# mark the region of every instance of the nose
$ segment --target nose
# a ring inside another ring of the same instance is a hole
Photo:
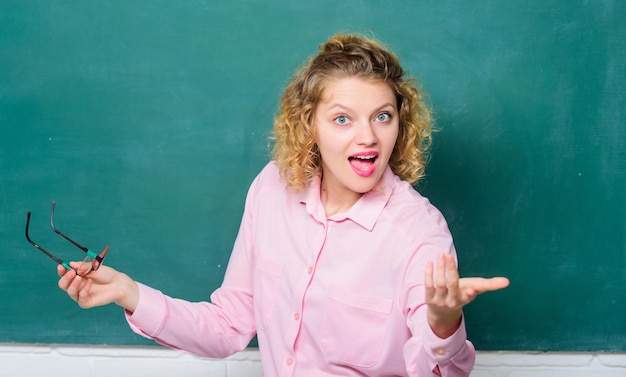
[[[360,145],[365,145],[367,146],[376,144],[378,139],[376,133],[374,129],[374,125],[369,122],[360,122],[357,128],[356,142]]]

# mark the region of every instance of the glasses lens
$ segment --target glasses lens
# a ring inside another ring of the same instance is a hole
[[[83,261],[80,264],[77,269],[77,274],[81,276],[87,275],[88,274],[94,269],[93,267],[94,263],[93,262],[95,261],[91,256],[87,255]]]

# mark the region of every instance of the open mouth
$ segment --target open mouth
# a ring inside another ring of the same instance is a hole
[[[367,153],[350,156],[348,159],[350,164],[355,172],[360,175],[364,176],[368,176],[372,174],[375,168],[378,157],[377,153]]]

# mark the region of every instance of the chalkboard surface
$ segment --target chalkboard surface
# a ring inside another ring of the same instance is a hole
[[[170,295],[204,301],[221,282],[238,226],[248,185],[268,159],[266,140],[281,92],[293,69],[317,51],[317,45],[339,30],[373,35],[392,47],[429,92],[439,127],[427,178],[417,187],[443,211],[454,234],[463,275],[507,275],[513,283],[507,290],[483,296],[465,310],[470,338],[481,350],[626,351],[626,23],[626,2],[551,0],[499,1],[276,1],[0,1],[0,342],[107,344],[148,344],[129,330],[118,306],[80,310],[56,286],[55,264],[25,242],[24,231],[27,211],[32,211],[30,236],[65,260],[81,259],[83,253],[53,233],[48,224],[50,202],[56,200],[55,225],[94,250],[111,247],[106,263]]]

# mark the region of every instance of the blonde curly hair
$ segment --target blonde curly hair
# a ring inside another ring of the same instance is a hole
[[[299,190],[305,187],[319,172],[321,157],[315,141],[314,113],[321,98],[326,80],[350,77],[386,82],[396,94],[399,114],[399,132],[397,141],[389,161],[389,166],[396,175],[412,184],[416,184],[425,174],[425,167],[429,157],[428,150],[432,142],[431,113],[429,107],[425,104],[422,91],[418,91],[416,79],[406,76],[397,56],[377,42],[355,34],[338,34],[333,36],[320,46],[320,52],[312,58],[293,75],[281,98],[279,113],[275,118],[273,132],[269,141],[273,142],[272,155],[279,169],[281,177],[291,188]]]

